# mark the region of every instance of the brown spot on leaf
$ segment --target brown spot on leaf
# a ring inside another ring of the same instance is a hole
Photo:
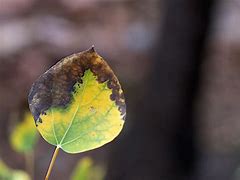
[[[108,88],[112,89],[112,93],[110,97],[115,102],[119,109],[124,119],[125,118],[126,108],[124,96],[121,90],[121,87],[116,77],[111,69],[107,63],[96,52],[93,47],[88,50],[69,56],[61,60],[36,80],[31,89],[29,95],[28,99],[31,111],[34,116],[35,121],[40,120],[39,116],[51,107],[65,107],[71,102],[72,98],[73,87],[76,82],[82,83],[82,77],[87,69],[90,69],[97,78],[100,84],[107,81]]]

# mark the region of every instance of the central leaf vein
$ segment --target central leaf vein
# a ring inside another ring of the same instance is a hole
[[[70,123],[66,131],[65,132],[65,133],[62,138],[59,144],[61,146],[63,142],[71,127],[78,111],[79,111],[79,103],[78,106],[77,106],[75,111],[70,121]],[[86,78],[86,80],[83,84],[83,89],[81,94],[81,98],[83,98],[87,84],[88,84],[88,74],[85,74]],[[76,99],[73,100],[76,101]]]

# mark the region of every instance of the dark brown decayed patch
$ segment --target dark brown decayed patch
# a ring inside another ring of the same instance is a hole
[[[108,88],[112,89],[112,93],[110,97],[115,102],[125,120],[126,108],[124,96],[119,83],[116,77],[113,72],[109,66],[95,51],[93,47],[86,51],[69,56],[61,60],[36,80],[31,89],[28,98],[30,109],[34,116],[35,122],[39,119],[39,122],[42,122],[39,118],[40,114],[46,113],[47,110],[51,107],[65,107],[71,102],[72,98],[72,91],[74,91],[73,87],[76,82],[82,83],[82,77],[84,73],[89,68],[97,78],[98,82],[102,83],[108,81],[107,84]]]

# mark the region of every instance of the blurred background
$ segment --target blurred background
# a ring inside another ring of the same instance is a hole
[[[118,77],[124,90],[127,104],[127,116],[124,130],[113,142],[95,150],[80,154],[71,155],[60,151],[50,179],[66,180],[73,176],[78,163],[88,157],[83,168],[93,163],[99,170],[89,168],[90,174],[96,173],[101,175],[87,178],[93,180],[240,180],[240,38],[240,0],[108,0],[0,0],[0,161],[5,165],[0,167],[0,179],[4,179],[1,173],[5,167],[9,172],[13,170],[21,170],[26,172],[36,180],[43,179],[53,152],[54,147],[45,142],[42,138],[35,138],[33,145],[27,150],[20,150],[13,145],[12,138],[17,126],[25,121],[28,110],[27,95],[32,84],[36,79],[40,75],[60,59],[68,55],[85,50],[94,45],[98,53],[106,59]],[[22,135],[15,132],[16,139]],[[28,129],[23,126],[23,133]],[[83,180],[79,177],[73,180]]]

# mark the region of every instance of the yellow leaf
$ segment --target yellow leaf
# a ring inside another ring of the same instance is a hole
[[[72,180],[103,180],[105,173],[104,169],[100,166],[98,165],[94,165],[93,160],[89,157],[85,157],[80,160],[79,161],[72,174],[71,179]]]
[[[16,170],[10,169],[0,158],[0,180],[30,180],[30,179],[29,175],[25,172],[21,170]]]
[[[37,140],[37,133],[36,128],[34,123],[33,118],[30,112],[26,112],[28,113],[25,113],[23,121],[16,125],[10,136],[10,143],[12,147],[15,151],[23,153],[26,152],[33,150],[35,144]]]
[[[118,80],[107,63],[92,49],[64,58],[42,75],[32,86],[29,96],[29,100],[30,108],[36,122],[37,128],[44,139],[48,142],[69,153],[78,153],[97,148],[113,140],[119,134],[123,127],[126,113],[126,107],[123,92]]]

